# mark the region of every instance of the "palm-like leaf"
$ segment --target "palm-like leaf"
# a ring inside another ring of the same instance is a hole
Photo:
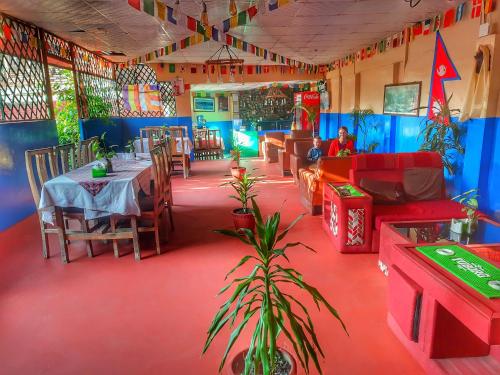
[[[228,272],[226,278],[250,262],[254,263],[251,273],[246,276],[235,278],[221,290],[221,294],[232,291],[230,296],[216,314],[208,330],[208,335],[202,352],[206,352],[213,340],[224,327],[231,327],[232,331],[219,368],[221,371],[232,348],[243,330],[249,323],[254,315],[258,316],[245,360],[245,374],[250,374],[251,370],[261,368],[265,375],[272,374],[275,364],[278,337],[282,334],[289,340],[300,363],[308,374],[310,361],[321,374],[319,356],[325,356],[319,343],[312,320],[305,305],[295,297],[281,290],[281,285],[292,285],[305,291],[312,299],[318,309],[322,306],[337,319],[346,331],[346,328],[338,313],[326,300],[317,289],[305,282],[302,275],[293,268],[284,268],[277,262],[281,258],[290,261],[286,254],[289,249],[302,246],[314,252],[314,250],[300,242],[279,244],[303,216],[301,215],[282,231],[278,230],[281,218],[279,211],[264,219],[255,200],[251,197],[256,223],[256,234],[249,230],[238,231],[220,230],[216,232],[236,238],[253,247],[256,253],[242,258],[235,267]]]

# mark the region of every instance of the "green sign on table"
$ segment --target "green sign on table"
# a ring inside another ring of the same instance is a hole
[[[415,248],[417,250],[435,262],[474,289],[488,298],[500,298],[500,269],[494,265],[456,245],[445,245],[443,246],[419,246]]]
[[[344,198],[347,197],[362,197],[365,195],[359,191],[351,185],[350,184],[340,185],[336,185],[329,183],[330,187],[332,187],[338,194],[340,196]]]

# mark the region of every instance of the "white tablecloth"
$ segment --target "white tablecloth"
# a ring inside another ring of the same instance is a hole
[[[138,201],[138,195],[141,190],[150,195],[151,167],[151,160],[138,154],[137,160],[124,160],[130,156],[119,157],[112,160],[113,172],[102,178],[92,178],[92,166],[97,163],[94,162],[48,181],[43,185],[39,207],[42,212],[42,219],[46,222],[53,224],[53,214],[55,206],[66,208],[74,207],[83,209],[87,220],[103,217],[111,214],[134,215],[140,215],[140,209]]]
[[[183,138],[184,142],[184,152],[187,156],[188,155],[190,154],[193,147],[192,144],[191,140],[188,138]],[[179,137],[180,138],[176,138],[176,149],[178,153],[182,152],[182,147],[181,138]],[[149,152],[149,147],[148,138],[143,138],[144,152],[147,153]],[[141,140],[137,138],[134,142],[135,149],[139,151],[141,148],[140,144]]]

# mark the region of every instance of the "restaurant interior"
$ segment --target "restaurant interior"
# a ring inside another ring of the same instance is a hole
[[[492,0],[33,0],[0,1],[0,351],[1,374],[159,374],[206,375],[399,374],[500,375],[500,197],[500,54],[500,3]]]

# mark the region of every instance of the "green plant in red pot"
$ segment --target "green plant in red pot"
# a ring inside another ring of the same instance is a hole
[[[232,160],[235,164],[236,165],[231,168],[231,174],[234,178],[238,179],[242,178],[240,177],[246,173],[246,168],[240,166],[241,154],[241,146],[237,143],[236,142],[233,146],[232,150],[230,151],[230,155]]]
[[[311,317],[300,296],[309,295],[319,309],[321,305],[338,320],[345,330],[345,326],[336,310],[330,305],[317,289],[304,281],[302,274],[289,266],[283,266],[283,261],[290,261],[287,255],[289,248],[302,246],[311,251],[316,252],[302,242],[282,243],[288,233],[303,216],[299,216],[285,229],[279,233],[280,213],[276,212],[264,220],[256,203],[252,198],[252,202],[256,223],[256,233],[248,229],[241,231],[219,230],[215,232],[236,238],[253,248],[254,252],[242,258],[238,264],[226,275],[226,279],[243,265],[253,264],[252,271],[247,276],[234,278],[230,283],[221,289],[220,294],[231,290],[231,295],[216,314],[208,330],[208,334],[203,351],[205,353],[215,338],[224,327],[228,326],[233,329],[218,371],[223,369],[229,354],[235,343],[249,323],[254,324],[252,336],[248,348],[235,356],[230,365],[230,374],[239,375],[288,375],[298,373],[294,357],[277,344],[280,337],[286,338],[292,346],[294,354],[308,375],[311,359],[318,372],[322,373],[318,356],[325,356],[319,343]],[[301,293],[295,294],[292,287],[300,289]]]
[[[252,209],[248,207],[248,201],[256,196],[254,189],[258,179],[250,175],[250,173],[245,172],[240,178],[223,184],[220,186],[231,186],[234,190],[236,194],[229,196],[232,198],[240,202],[242,207],[234,209],[232,213],[235,229],[248,228],[246,229],[254,230],[255,226],[255,220]]]

